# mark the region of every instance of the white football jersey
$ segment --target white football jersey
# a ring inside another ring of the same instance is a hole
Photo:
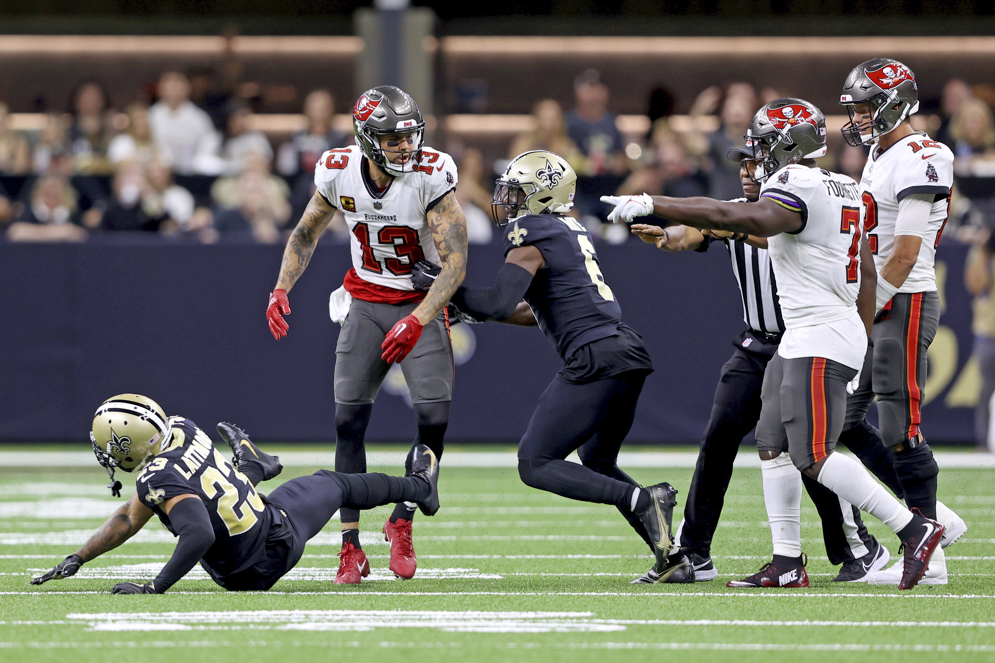
[[[857,368],[861,365],[866,345],[866,334],[857,313],[856,302],[859,287],[860,191],[855,181],[844,175],[793,164],[777,172],[764,183],[760,195],[802,215],[803,227],[794,233],[782,233],[768,239],[769,252],[776,278],[779,301],[786,330],[778,352],[785,357],[826,357]]]
[[[457,185],[458,176],[456,167],[450,155],[424,147],[417,171],[395,177],[385,191],[380,192],[363,169],[364,154],[356,145],[324,152],[316,167],[314,179],[317,190],[327,202],[342,211],[351,234],[350,241],[353,267],[360,278],[375,285],[405,291],[413,291],[410,276],[413,265],[421,260],[428,260],[438,265],[441,261],[427,222],[427,212]]]
[[[924,133],[914,133],[881,152],[873,148],[864,168],[860,184],[864,209],[863,227],[879,271],[893,251],[899,203],[905,196],[912,194],[930,194],[935,196],[926,232],[922,239],[918,259],[910,274],[898,291],[904,293],[916,293],[936,290],[934,263],[936,246],[948,215],[948,205],[953,179],[953,154],[947,146],[931,139]]]

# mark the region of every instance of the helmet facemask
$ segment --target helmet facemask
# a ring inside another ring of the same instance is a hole
[[[881,93],[861,103],[866,103],[870,110],[870,119],[859,123],[855,121],[857,103],[847,103],[843,104],[847,110],[850,121],[841,128],[842,135],[849,146],[858,147],[876,143],[881,136],[893,130],[918,109],[918,101],[913,108],[910,104],[898,100],[898,94],[894,90],[889,93]]]
[[[534,184],[528,183],[524,185],[520,184],[516,181],[510,181],[502,178],[497,180],[491,206],[491,217],[497,226],[503,226],[521,216],[529,213],[527,202],[529,196],[535,193],[537,188]],[[525,187],[529,187],[530,191],[526,191]]]
[[[361,95],[353,110],[354,131],[357,144],[367,158],[389,175],[396,176],[416,171],[421,159],[425,122],[415,101],[404,91],[392,86],[378,86]],[[401,136],[408,136],[409,149],[399,150]]]
[[[401,132],[394,130],[378,130],[372,127],[364,127],[357,132],[357,141],[369,159],[385,172],[391,175],[396,176],[415,171],[421,160],[424,132],[424,123],[416,126],[414,131]],[[400,140],[401,136],[409,136],[410,149],[400,150]],[[398,159],[392,162],[392,158]]]

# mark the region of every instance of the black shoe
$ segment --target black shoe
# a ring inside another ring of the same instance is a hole
[[[428,516],[434,516],[440,507],[438,488],[439,464],[433,451],[425,445],[418,445],[414,447],[411,462],[411,476],[421,477],[430,484],[430,495],[423,501],[417,503],[422,513]]]
[[[704,582],[716,579],[718,575],[717,570],[713,563],[709,555],[701,555],[697,553],[689,552],[686,555],[693,568],[694,582]]]
[[[695,583],[695,570],[687,555],[676,553],[668,556],[666,566],[661,569],[655,565],[647,573],[631,582],[633,584],[678,583]]]
[[[677,503],[675,497],[678,491],[667,482],[644,488],[650,498],[650,503],[648,507],[642,510],[637,510],[637,515],[645,528],[650,538],[653,551],[657,561],[655,568],[662,570],[666,569],[668,554],[672,544],[671,533],[673,509]]]
[[[878,544],[875,548],[862,557],[848,561],[843,564],[839,573],[832,581],[838,582],[866,582],[870,575],[884,568],[891,559],[890,553],[887,548]]]
[[[795,588],[809,587],[809,580],[805,568],[808,559],[804,554],[798,558],[790,558],[774,554],[773,560],[762,567],[759,572],[742,580],[728,582],[726,587],[772,587]]]
[[[251,442],[246,433],[235,425],[225,422],[219,422],[216,427],[220,435],[233,451],[232,464],[236,470],[244,472],[245,465],[252,465],[258,468],[261,477],[260,481],[269,480],[279,475],[283,468],[277,456],[272,456],[262,451],[255,443]]]

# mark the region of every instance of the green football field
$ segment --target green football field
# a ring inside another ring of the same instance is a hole
[[[525,487],[511,468],[447,468],[444,461],[441,482],[442,509],[435,518],[416,516],[414,541],[420,567],[414,580],[398,581],[387,570],[388,549],[378,532],[389,511],[384,508],[363,515],[364,545],[374,572],[361,586],[334,586],[339,538],[336,520],[309,544],[301,564],[268,593],[226,594],[198,568],[164,596],[114,596],[108,592],[116,581],[151,579],[173,551],[173,538],[154,520],[130,543],[84,566],[76,577],[33,588],[27,581],[70,555],[121,501],[110,498],[101,468],[0,469],[0,661],[109,661],[125,657],[140,661],[282,662],[329,660],[512,662],[541,661],[761,661],[916,660],[995,661],[995,469],[952,469],[941,472],[940,497],[970,524],[968,535],[947,551],[950,585],[899,592],[897,588],[833,583],[814,509],[806,496],[803,506],[803,536],[812,588],[797,590],[735,590],[724,587],[727,580],[755,572],[770,556],[770,534],[766,524],[758,469],[737,469],[712,551],[720,579],[693,585],[632,585],[628,582],[652,565],[648,551],[613,508],[570,501]],[[671,481],[686,496],[691,469],[628,469],[639,482]],[[898,539],[874,520],[868,526],[895,554]],[[280,481],[308,472],[291,466]]]

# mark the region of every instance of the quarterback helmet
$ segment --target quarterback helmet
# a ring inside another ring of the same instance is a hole
[[[537,150],[523,153],[514,158],[503,173],[497,180],[492,202],[492,217],[497,225],[502,226],[519,217],[527,214],[566,213],[573,205],[576,189],[577,175],[565,159],[552,152]]]
[[[758,162],[753,178],[760,183],[785,166],[797,163],[804,159],[809,159],[825,156],[827,149],[827,135],[824,114],[809,102],[795,98],[781,98],[765,104],[755,115],[745,136],[746,148],[733,150],[729,155],[729,159],[737,159],[744,155]]]
[[[143,468],[153,456],[168,445],[171,439],[171,430],[164,410],[154,401],[147,397],[136,394],[120,394],[107,400],[98,407],[93,419],[90,437],[94,452],[99,464],[106,469],[112,481],[108,486],[116,496],[120,496],[121,483],[114,480],[114,470],[119,469],[128,472]]]
[[[367,91],[359,97],[353,109],[353,119],[356,142],[366,157],[391,176],[415,171],[420,161],[425,122],[414,99],[399,88],[392,86],[378,86]],[[409,157],[397,163],[392,163],[387,152],[396,154],[402,151],[389,149],[397,146],[396,142],[389,140],[387,151],[382,147],[380,137],[386,135],[409,135],[411,145]]]
[[[890,132],[919,109],[917,85],[913,74],[909,68],[896,60],[884,58],[874,58],[855,67],[846,78],[839,102],[846,107],[851,120],[840,129],[847,143],[852,146],[859,146],[874,142],[882,135]],[[854,108],[855,104],[868,104],[870,108],[870,119],[858,124],[854,119]]]

